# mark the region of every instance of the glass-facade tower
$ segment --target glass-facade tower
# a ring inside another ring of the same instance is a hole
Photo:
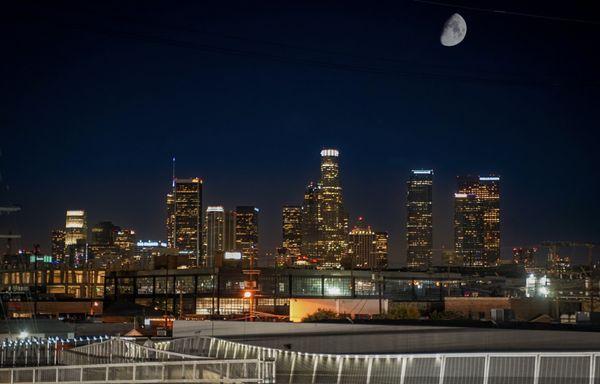
[[[407,183],[407,199],[406,204],[407,214],[406,227],[407,249],[407,266],[415,268],[426,268],[432,265],[433,238],[432,204],[433,196],[433,170],[412,170],[410,177]]]

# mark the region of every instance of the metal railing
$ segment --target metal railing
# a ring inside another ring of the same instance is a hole
[[[258,359],[275,361],[273,377],[277,377],[277,383],[291,384],[296,383],[318,384],[322,383],[401,384],[578,384],[600,384],[600,353],[594,352],[461,353],[376,355],[343,355],[304,353],[254,346],[226,340],[198,336],[157,343],[155,348],[220,359]]]
[[[247,360],[187,360],[164,362],[125,363],[35,367],[7,368],[0,370],[0,383],[60,383],[64,384],[87,383],[227,383],[274,383],[274,378],[262,376],[264,362],[256,359]]]

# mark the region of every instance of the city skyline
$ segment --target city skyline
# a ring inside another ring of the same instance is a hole
[[[453,200],[452,205],[452,217],[450,217],[450,225],[454,227],[454,232],[453,236],[450,240],[450,244],[444,244],[440,247],[431,247],[433,257],[430,262],[423,264],[416,263],[410,265],[408,254],[408,239],[406,243],[401,255],[398,249],[392,249],[389,255],[392,259],[387,263],[392,267],[404,266],[422,268],[428,265],[442,265],[442,252],[445,250],[456,250],[457,244],[456,224],[457,206],[458,197],[466,197],[467,192],[472,192],[476,190],[485,194],[489,194],[488,187],[494,183],[499,183],[500,177],[492,173],[493,176],[473,176],[469,174],[455,176],[455,186],[453,187],[454,193],[451,193]],[[202,237],[207,235],[205,218],[209,211],[214,209],[223,210],[222,206],[207,205],[203,201],[202,194],[205,193],[204,188],[204,180],[198,177],[185,179],[179,178],[174,178],[171,191],[175,190],[178,182],[186,188],[186,185],[196,186],[200,189],[191,190],[186,192],[199,193],[197,200],[192,204],[199,204],[197,208],[200,212],[202,224],[198,228],[201,233],[191,235],[192,239],[196,239],[199,235],[199,250],[200,266],[213,265],[214,259],[206,254],[206,239]],[[422,170],[423,169],[415,170],[414,169],[409,171],[404,184],[404,192],[407,196],[406,203],[410,202],[411,196],[410,191],[415,189],[415,181],[425,182],[429,181],[429,184],[417,184],[417,189],[419,185],[425,185],[426,190],[420,190],[421,198],[426,195],[425,201],[431,198],[431,194],[433,189],[431,181],[434,173],[434,169]],[[90,230],[83,237],[94,236],[94,226],[110,223],[110,218],[105,218],[99,221],[95,220],[88,222],[87,216],[88,210],[67,210],[67,222],[74,220],[68,218],[74,215],[77,217],[83,217],[85,227],[88,226]],[[340,172],[337,159],[340,155],[340,151],[336,149],[324,149],[320,151],[322,161],[321,164],[321,172],[323,172],[323,166],[326,169],[325,173],[330,172],[327,158],[331,158],[331,154],[336,160],[335,167],[333,173],[336,180]],[[170,220],[169,207],[173,205],[172,191],[167,196],[167,208],[164,213],[164,218],[167,223],[167,230],[163,236],[142,236],[143,238],[169,242],[170,225]],[[280,235],[279,242],[272,246],[263,244],[258,247],[258,251],[254,254],[258,262],[265,253],[272,254],[276,253],[276,249],[281,246],[284,239],[281,229],[282,222],[280,222]],[[542,241],[538,243],[502,245],[502,255],[499,259],[509,260],[514,258],[514,249],[522,247],[534,247],[539,246]],[[345,234],[346,238],[344,241],[348,242],[352,227],[357,223],[363,220],[362,214],[357,220],[353,215],[344,221],[349,225]],[[428,231],[434,232],[441,230],[431,223],[431,217],[428,220],[430,226],[429,229],[425,228],[421,228],[416,231],[425,237],[431,236]],[[258,214],[260,208],[253,206],[238,206],[235,208],[250,211],[254,214]],[[52,240],[56,231],[65,231],[68,235],[68,228],[63,228],[57,226],[51,230],[49,238]],[[409,229],[405,227],[401,233],[397,234],[407,239]],[[286,207],[296,207],[300,209],[300,205],[283,204],[280,209],[285,210]],[[308,186],[309,190],[312,185],[316,186],[318,191],[322,190],[321,183],[318,184],[311,182]],[[343,180],[337,180],[332,184],[338,188],[343,186]],[[264,266],[274,262],[275,258],[269,259],[262,260]],[[264,235],[262,226],[258,228],[258,234],[261,239]],[[482,238],[480,246],[483,253],[484,243],[483,237],[488,236],[482,232]],[[482,226],[482,231],[484,231],[483,227],[484,215],[483,210],[481,213],[481,223],[477,224]],[[432,208],[430,199],[428,204],[425,213]],[[235,215],[235,210],[225,212],[228,215]],[[380,230],[385,231],[387,237],[389,232],[387,228],[380,228]],[[237,246],[229,249],[239,251],[240,243]],[[47,254],[51,253],[52,244],[49,244]],[[464,256],[458,255],[454,255],[462,260]],[[184,249],[182,253],[187,254],[190,252]],[[411,205],[406,205],[404,209],[406,210]],[[489,258],[489,256],[482,256],[481,258]],[[467,266],[473,263],[465,262]],[[95,244],[92,240],[89,244]],[[192,264],[195,264],[195,256]],[[191,207],[195,211],[196,207]],[[279,220],[284,220],[281,216]],[[489,248],[486,244],[485,249]],[[28,249],[26,246],[22,249]],[[256,235],[250,234],[251,237]],[[299,228],[300,232],[303,228]],[[433,216],[437,215],[434,212]],[[324,177],[322,173],[321,178]],[[486,263],[481,265],[488,265]]]
[[[177,9],[165,6],[148,7],[143,17],[132,7],[121,8],[123,19],[98,4],[64,4],[54,8],[29,2],[11,3],[5,13],[19,22],[2,24],[4,35],[16,37],[7,43],[5,87],[2,156],[0,160],[5,200],[23,206],[20,216],[8,219],[21,234],[24,248],[39,242],[47,251],[50,230],[62,225],[65,208],[85,208],[90,224],[105,220],[136,229],[145,238],[164,239],[164,219],[154,208],[164,205],[173,154],[178,158],[178,175],[202,177],[206,182],[205,205],[253,205],[261,208],[261,243],[270,250],[280,244],[280,209],[285,204],[299,204],[306,182],[315,178],[316,149],[332,146],[342,153],[344,201],[352,218],[362,214],[373,227],[390,232],[391,264],[405,259],[405,204],[403,187],[410,169],[435,169],[434,249],[453,246],[453,192],[456,175],[497,173],[503,176],[503,258],[510,259],[510,246],[531,246],[548,239],[600,242],[600,207],[590,203],[600,192],[594,144],[597,140],[597,68],[600,62],[593,43],[599,32],[587,25],[481,13],[469,20],[470,31],[465,44],[450,48],[439,45],[439,30],[451,10],[408,1],[389,5],[316,5],[312,8],[280,4],[275,11],[227,9],[217,5],[188,4]],[[164,25],[158,37],[148,33],[144,23]],[[505,7],[535,13],[527,4],[513,3]],[[47,12],[46,22],[20,17]],[[547,14],[562,14],[562,8],[547,4]],[[572,12],[584,18],[590,13],[574,5]],[[199,49],[204,45],[220,47],[220,53]],[[83,25],[76,34],[68,31],[74,24]],[[228,51],[259,52],[235,56]],[[126,20],[143,18],[143,25]],[[503,39],[490,31],[503,30]],[[313,20],[312,12],[326,16]],[[568,196],[563,190],[575,184]],[[306,18],[314,21],[306,30]],[[121,32],[99,34],[98,30]],[[391,15],[402,15],[403,23]]]

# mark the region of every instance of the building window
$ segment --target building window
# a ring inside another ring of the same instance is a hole
[[[324,295],[327,296],[337,297],[342,296],[351,296],[351,281],[349,277],[331,277],[329,278],[324,278]]]
[[[322,296],[322,281],[321,277],[306,277],[294,276],[292,279],[292,294],[295,296]]]
[[[213,276],[209,275],[199,275],[197,278],[197,291],[199,294],[202,293],[212,293],[214,290],[214,280]]]
[[[192,276],[177,276],[176,279],[175,286],[177,294],[178,293],[182,293],[187,294],[194,293],[195,289],[194,282],[194,277]]]
[[[138,277],[136,281],[137,289],[137,294],[144,295],[152,295],[154,290],[154,285],[153,287],[154,282],[152,277]]]
[[[356,296],[378,296],[378,290],[377,285],[375,281],[370,279],[365,279],[355,278],[355,292]]]

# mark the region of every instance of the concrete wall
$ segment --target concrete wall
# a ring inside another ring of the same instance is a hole
[[[521,321],[528,321],[542,314],[551,314],[551,307],[548,299],[526,298],[521,299],[498,297],[448,297],[444,299],[445,310],[458,312],[462,313],[465,317],[473,319],[480,319],[482,314],[484,319],[491,320],[491,309],[509,309],[513,311],[516,320]]]

